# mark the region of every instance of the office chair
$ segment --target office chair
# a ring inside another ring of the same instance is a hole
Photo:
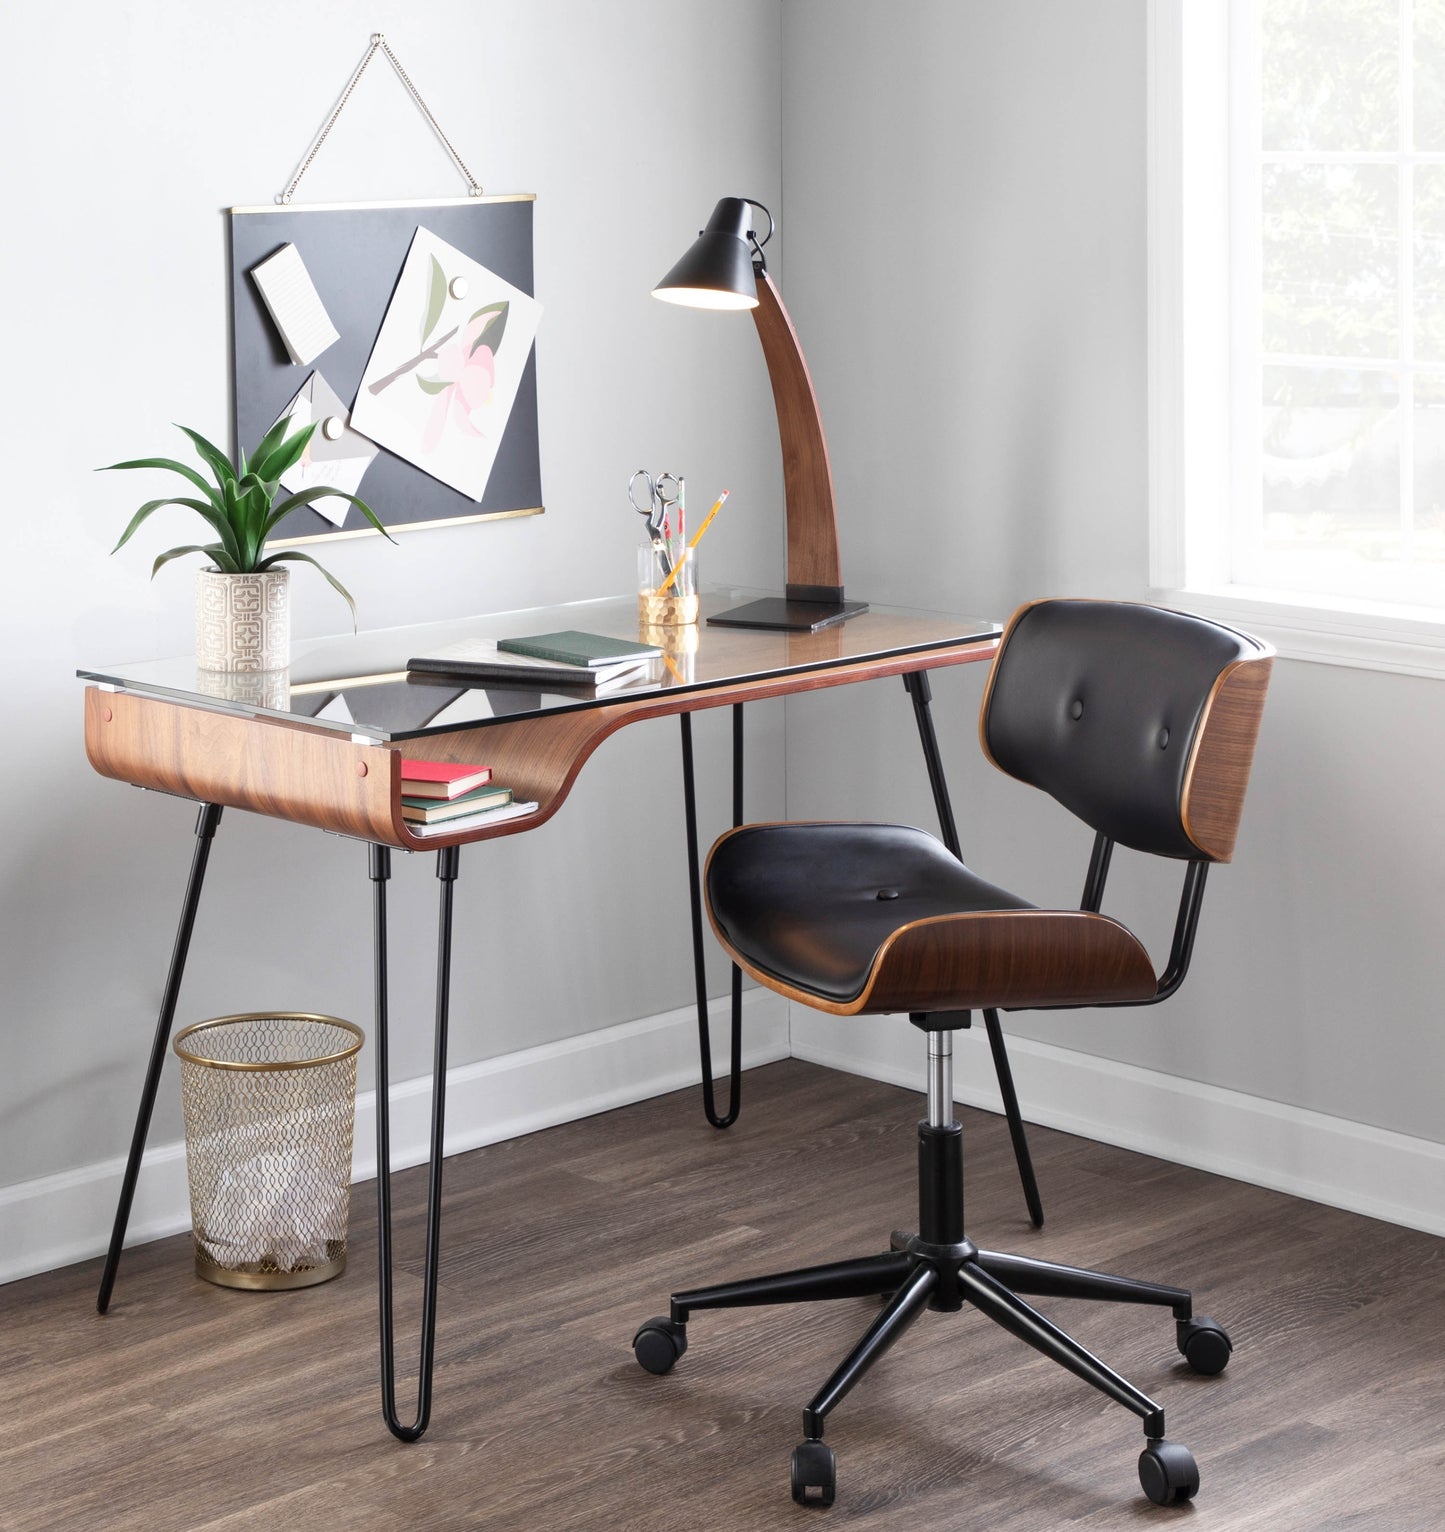
[[[646,1321],[633,1339],[636,1358],[649,1373],[666,1374],[686,1349],[689,1318],[702,1309],[873,1296],[887,1299],[871,1326],[803,1411],[804,1442],[792,1453],[792,1496],[798,1503],[832,1504],[836,1482],[835,1454],[822,1441],[826,1416],[923,1311],[955,1312],[966,1302],[1141,1418],[1147,1439],[1138,1470],[1143,1491],[1158,1505],[1193,1498],[1200,1478],[1190,1450],[1166,1438],[1163,1409],[1017,1295],[1161,1305],[1173,1310],[1178,1350],[1195,1373],[1218,1374],[1230,1360],[1231,1340],[1216,1320],[1195,1315],[1188,1290],[978,1248],[964,1233],[962,1135],[952,1111],[952,1030],[968,1025],[972,1010],[1153,1004],[1177,990],[1189,965],[1208,867],[1231,859],[1272,661],[1268,645],[1201,618],[1143,605],[1048,599],[1021,607],[1005,628],[981,708],[980,735],[984,754],[1004,772],[1045,791],[1093,828],[1095,841],[1079,910],[1042,910],[976,875],[925,832],[900,825],[840,823],[746,825],[720,837],[708,858],[706,889],[711,920],[724,949],[757,981],[783,995],[837,1016],[902,1012],[928,1036],[927,1117],[918,1125],[918,1233],[894,1233],[887,1253],[674,1293],[669,1315]],[[1115,843],[1187,864],[1171,952],[1162,978],[1138,938],[1099,909]]]

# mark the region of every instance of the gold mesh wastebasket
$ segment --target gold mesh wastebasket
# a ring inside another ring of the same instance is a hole
[[[311,1014],[250,1013],[207,1020],[182,1030],[173,1043],[181,1065],[188,1170],[197,1275],[219,1285],[253,1289],[292,1289],[318,1284],[340,1274],[345,1267],[357,1054],[365,1038],[359,1028],[338,1018]]]

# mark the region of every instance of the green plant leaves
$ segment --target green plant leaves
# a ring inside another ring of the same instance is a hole
[[[158,508],[172,504],[194,510],[216,529],[228,556],[235,560],[240,559],[240,546],[234,530],[225,515],[215,509],[211,504],[186,497],[156,499],[148,502],[137,511],[112,552],[116,551],[125,544],[140,525]]]
[[[252,472],[240,481],[241,495],[239,523],[243,572],[254,572],[264,543],[266,518],[274,495],[274,489]]]
[[[263,463],[266,457],[283,441],[290,426],[290,416],[285,416],[274,424],[266,433],[250,455],[250,464],[247,463],[243,453],[237,477],[244,478],[248,472],[255,473],[255,465]]]
[[[436,257],[432,254],[428,300],[420,337],[422,346],[425,346],[440,316],[445,303],[447,288],[447,279]]]
[[[153,564],[151,579],[167,563],[177,558],[194,553],[200,553],[209,556],[218,569],[226,573],[237,573],[246,572],[237,569],[226,549],[219,544],[210,545],[187,545],[173,548],[158,556]]]
[[[491,315],[496,316],[487,322],[474,340],[469,350],[469,355],[473,354],[483,344],[488,345],[495,356],[499,348],[506,326],[510,306],[508,301],[503,300],[477,310],[470,316],[469,325],[483,315]]]
[[[274,508],[266,520],[262,534],[267,537],[277,524],[291,511],[325,498],[332,497],[345,500],[358,508],[377,531],[395,544],[396,539],[388,532],[370,506],[357,497],[333,488],[322,486],[302,491],[289,497]]]
[[[356,613],[354,599],[345,587],[310,555],[294,550],[288,550],[271,555],[256,566],[255,572],[263,572],[279,563],[291,561],[306,562],[315,567],[347,603],[351,611],[354,631],[356,623]]]
[[[420,375],[414,374],[415,381],[425,393],[435,396],[445,392],[453,385],[443,380],[432,380],[424,379]]]
[[[195,552],[209,557],[217,568],[227,573],[256,573],[282,560],[308,562],[318,569],[347,602],[355,621],[355,606],[349,592],[309,555],[291,551],[264,556],[265,541],[289,513],[328,497],[340,498],[357,507],[373,528],[395,542],[374,512],[361,498],[329,486],[315,486],[276,502],[280,479],[300,460],[315,431],[315,422],[288,434],[292,422],[288,415],[268,429],[249,458],[242,451],[234,465],[219,448],[195,431],[178,425],[215,476],[214,486],[188,465],[169,458],[147,458],[106,465],[115,470],[154,468],[178,474],[203,493],[204,500],[179,495],[146,501],[132,516],[113,551],[118,551],[156,510],[173,504],[196,512],[218,535],[219,541],[208,545],[192,544],[172,548],[155,558],[151,577],[172,560]]]
[[[252,474],[272,487],[300,460],[317,427],[314,421],[279,443],[263,456],[258,452],[253,455]]]
[[[186,427],[177,425],[177,429],[181,430],[193,443],[198,453],[211,469],[216,478],[217,484],[222,486],[237,476],[228,457],[218,448],[198,433]]]
[[[220,504],[216,489],[195,470],[175,460],[166,458],[146,458],[107,465],[98,471],[111,471],[156,468],[177,473],[185,478],[203,493],[219,510]]]

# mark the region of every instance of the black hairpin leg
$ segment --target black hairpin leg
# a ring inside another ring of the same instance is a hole
[[[983,1014],[1011,1140],[1030,1218],[1034,1227],[1041,1227],[1045,1220],[1025,1130],[1021,1115],[998,1012],[991,1008],[984,1010]]]
[[[117,1272],[141,1162],[165,1057],[211,846],[223,810],[217,804],[201,804],[195,827],[196,842],[180,919],[142,1091],[105,1264],[97,1298],[97,1311],[103,1314],[108,1308]]]
[[[728,1128],[737,1118],[740,1106],[742,971],[734,964],[731,969],[731,1051],[729,1107],[725,1117],[716,1111],[708,1014],[708,1005],[703,936],[701,874],[698,848],[692,738],[690,713],[680,713],[685,816],[695,983],[704,1109],[708,1121],[717,1129]],[[733,825],[741,825],[743,815],[743,704],[733,704]]]
[[[988,1009],[983,1014],[1011,1140],[1030,1218],[1036,1228],[1045,1220],[997,1009]],[[961,848],[930,710],[931,689],[926,671],[904,673],[903,680],[912,702],[944,845],[962,861]]]
[[[435,1342],[443,1157],[446,1072],[454,882],[459,868],[459,847],[442,848],[437,855],[437,875],[441,882],[436,998],[436,1020],[423,1303],[416,1417],[412,1425],[403,1425],[396,1414],[395,1385],[390,1179],[388,1032],[387,1027],[387,946],[385,889],[390,873],[390,849],[382,845],[369,846],[369,872],[374,888],[374,916],[376,1015],[375,1038],[378,1230],[382,1412],[390,1433],[406,1443],[418,1440],[426,1431],[430,1416]]]

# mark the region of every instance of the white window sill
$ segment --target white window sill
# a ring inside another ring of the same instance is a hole
[[[1445,678],[1445,613],[1438,609],[1391,606],[1251,587],[1231,586],[1212,589],[1155,589],[1150,599],[1242,628],[1273,644],[1284,658],[1420,676]]]

